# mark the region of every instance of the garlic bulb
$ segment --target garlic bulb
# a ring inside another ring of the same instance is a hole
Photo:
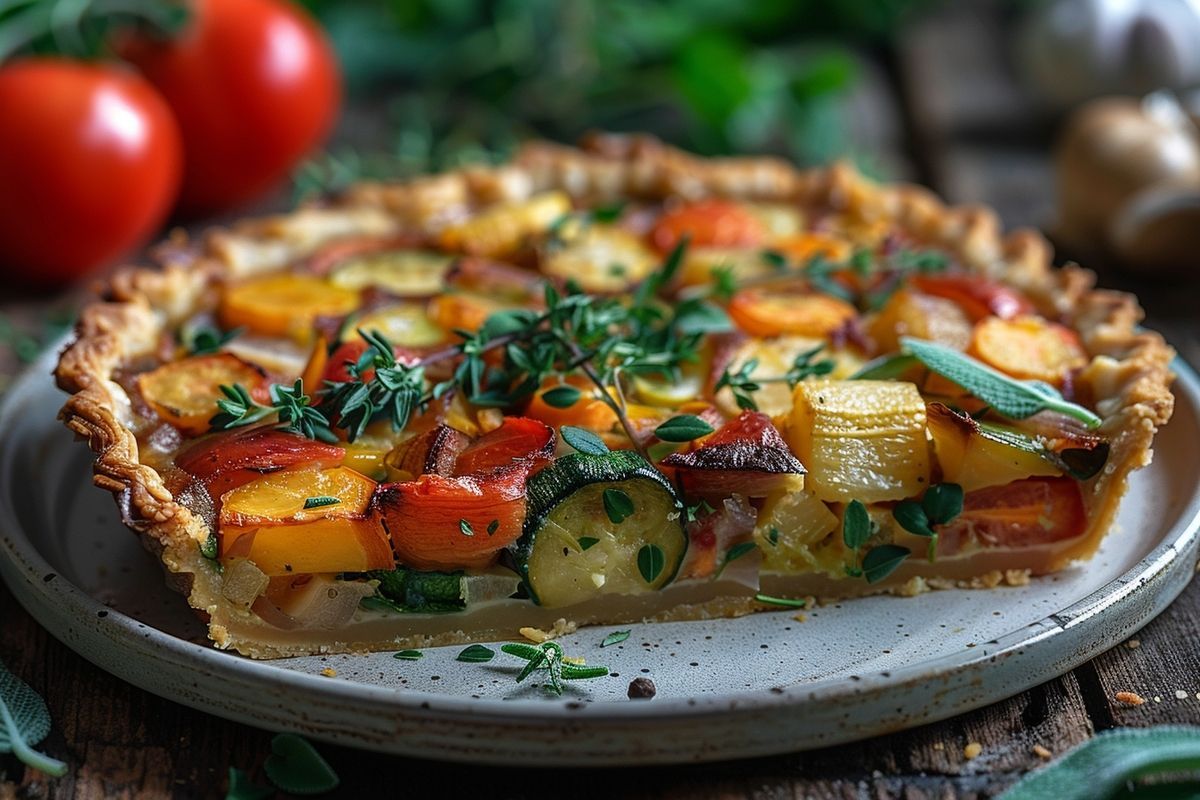
[[[1165,98],[1152,96],[1144,102],[1126,98],[1103,99],[1089,104],[1072,116],[1060,141],[1056,156],[1059,200],[1059,234],[1072,243],[1091,246],[1107,242],[1115,220],[1119,213],[1134,196],[1152,186],[1200,187],[1200,146],[1194,126],[1178,106]]]
[[[1200,83],[1200,0],[1055,0],[1037,4],[1026,18],[1017,38],[1017,59],[1030,83],[1049,101],[1065,107],[1104,94],[1140,94],[1164,87],[1176,88]]]

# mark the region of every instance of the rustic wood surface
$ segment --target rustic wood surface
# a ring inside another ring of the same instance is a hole
[[[902,733],[815,752],[710,765],[659,769],[540,771],[443,765],[321,745],[343,782],[340,797],[386,797],[413,786],[435,786],[440,796],[542,797],[549,788],[583,798],[620,796],[654,798],[990,798],[1045,761],[1039,751],[1058,754],[1105,728],[1200,722],[1200,586],[1198,580],[1164,613],[1133,638],[1065,676],[985,709]],[[1052,226],[1053,194],[1049,154],[1053,120],[1030,112],[1032,101],[1011,75],[989,18],[972,4],[964,4],[918,25],[865,73],[867,81],[848,108],[857,148],[878,153],[877,162],[894,177],[917,178],[958,202],[985,202],[997,207],[1007,224]],[[10,756],[0,756],[0,798],[222,797],[229,766],[245,769],[256,782],[266,783],[262,768],[272,733],[232,723],[155,697],[101,671],[52,638],[0,586],[0,660],[47,698],[55,727],[43,750],[70,763],[69,776],[53,782],[27,769]],[[1154,284],[1120,272],[1103,272],[1104,284],[1138,291],[1149,313],[1149,324],[1162,330],[1188,361],[1200,365],[1200,324],[1196,286]],[[75,298],[0,300],[2,316],[37,341],[54,335],[56,316],[73,307]],[[0,349],[0,390],[17,365],[11,347]],[[1134,691],[1147,701],[1138,707],[1116,701],[1116,693]],[[981,746],[979,755],[968,760],[963,749],[973,742]],[[19,338],[0,329],[0,340]]]

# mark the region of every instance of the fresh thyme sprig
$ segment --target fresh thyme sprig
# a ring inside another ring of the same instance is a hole
[[[322,406],[337,427],[346,430],[348,440],[352,442],[362,435],[369,424],[379,418],[387,416],[396,431],[404,430],[414,411],[421,405],[425,389],[424,366],[420,364],[410,366],[397,361],[392,344],[379,332],[357,330],[368,346],[358,361],[347,366],[352,380],[344,382],[329,382],[324,391]],[[364,378],[368,371],[373,373],[369,379]]]
[[[547,688],[560,696],[563,692],[562,680],[580,680],[607,676],[609,672],[608,668],[603,666],[582,666],[565,661],[562,647],[551,640],[536,646],[520,643],[506,643],[499,648],[504,652],[528,661],[516,678],[517,682],[522,682],[535,672],[542,669],[546,670],[548,679]]]
[[[270,386],[271,405],[263,405],[254,400],[246,389],[238,383],[232,386],[220,385],[220,391],[226,396],[216,402],[220,412],[209,421],[212,429],[223,430],[253,424],[277,415],[282,429],[325,442],[336,442],[337,438],[330,429],[328,418],[312,404],[312,398],[305,394],[302,381],[298,378],[291,389],[277,384]]]
[[[728,387],[731,391],[738,406],[744,410],[759,410],[752,395],[761,389],[764,383],[785,383],[792,388],[808,377],[827,375],[835,369],[836,363],[830,359],[813,360],[824,349],[824,345],[819,345],[797,355],[792,365],[783,376],[753,377],[759,363],[757,359],[749,359],[734,370],[727,366],[715,383],[715,391]]]

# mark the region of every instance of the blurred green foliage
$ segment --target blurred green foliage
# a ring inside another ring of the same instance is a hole
[[[518,140],[536,135],[570,142],[589,129],[650,132],[704,154],[775,151],[802,162],[818,162],[844,153],[846,139],[839,120],[838,101],[856,80],[856,61],[847,44],[878,44],[898,28],[904,17],[931,0],[491,0],[303,0],[325,25],[340,53],[350,93],[362,102],[381,102],[395,132],[395,146],[383,165],[350,153],[309,168],[331,173],[409,172],[443,167],[506,152]]]

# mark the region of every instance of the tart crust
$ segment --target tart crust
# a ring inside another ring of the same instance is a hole
[[[104,287],[101,299],[83,309],[74,339],[63,352],[55,373],[58,385],[70,395],[59,418],[95,452],[94,484],[115,494],[124,520],[161,559],[170,581],[208,621],[214,644],[260,658],[302,654],[449,644],[516,634],[522,626],[555,622],[517,606],[495,613],[487,631],[405,632],[407,616],[392,625],[367,622],[354,631],[281,632],[221,595],[220,578],[205,564],[197,545],[210,534],[206,522],[174,499],[161,474],[139,458],[139,421],[128,394],[114,378],[121,365],[155,353],[174,327],[212,299],[221,282],[278,269],[306,257],[323,244],[343,237],[430,234],[479,205],[556,189],[582,200],[721,197],[802,204],[896,224],[922,243],[950,251],[967,270],[1008,284],[1024,292],[1044,315],[1075,328],[1092,360],[1077,378],[1077,389],[1093,400],[1112,450],[1106,467],[1083,487],[1090,526],[1083,535],[1014,560],[1013,555],[990,550],[930,565],[912,559],[878,590],[908,593],[924,578],[978,585],[980,577],[1011,568],[1049,573],[1093,552],[1112,523],[1130,472],[1149,463],[1153,436],[1173,413],[1170,364],[1175,354],[1158,333],[1138,329],[1143,313],[1133,295],[1094,288],[1094,274],[1073,265],[1052,269],[1050,244],[1033,229],[1002,233],[997,216],[984,206],[948,207],[927,189],[912,185],[871,183],[846,164],[801,171],[782,161],[766,157],[703,159],[670,147],[651,137],[595,134],[576,148],[541,142],[527,144],[508,165],[472,168],[397,184],[361,183],[333,200],[277,216],[247,220],[191,240],[178,232],[151,253],[155,268],[123,268]],[[757,606],[747,597],[719,597],[691,591],[670,611],[654,619],[701,619],[747,613]],[[802,594],[858,593],[867,587],[810,576],[763,576],[772,591]],[[580,620],[598,621],[590,609],[574,609]],[[645,617],[645,612],[631,606],[622,619]],[[442,615],[445,629],[459,624]]]

